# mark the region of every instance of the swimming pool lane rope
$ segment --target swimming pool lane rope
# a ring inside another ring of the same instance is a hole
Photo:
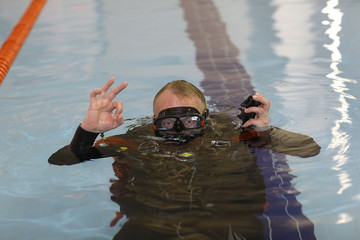
[[[11,66],[21,48],[32,28],[35,23],[47,0],[33,0],[22,17],[12,31],[6,40],[3,44],[0,50],[0,85],[1,85]]]

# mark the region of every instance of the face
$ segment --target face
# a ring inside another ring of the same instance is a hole
[[[192,107],[196,109],[202,114],[204,111],[205,105],[204,107],[199,98],[181,98],[172,93],[170,90],[165,90],[156,100],[153,108],[154,116],[157,117],[159,113],[163,110],[170,108],[181,107]]]
[[[202,128],[204,125],[204,120],[201,116],[205,107],[199,98],[181,98],[172,93],[171,90],[165,90],[156,99],[154,103],[154,115],[156,119],[154,122],[154,129],[157,136],[167,139],[167,142],[173,144],[180,144],[185,143],[196,136],[202,134]],[[159,117],[160,112],[161,116]]]

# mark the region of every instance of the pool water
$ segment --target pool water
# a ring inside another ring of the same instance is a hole
[[[186,6],[189,1],[108,1],[92,0],[70,1],[50,0],[47,4],[3,83],[0,87],[1,120],[0,171],[0,232],[3,239],[111,239],[120,231],[120,225],[127,220],[123,218],[113,227],[109,226],[120,206],[111,199],[110,180],[116,178],[112,167],[113,157],[65,167],[49,165],[47,161],[50,155],[68,143],[87,109],[89,93],[114,75],[118,83],[127,80],[130,86],[117,97],[124,102],[124,114],[127,119],[137,119],[152,116],[152,98],[165,83],[174,79],[187,79],[204,91],[210,104],[222,103],[238,105],[245,93],[262,92],[271,102],[271,124],[280,128],[309,135],[323,148],[319,155],[308,158],[286,156],[282,160],[290,169],[292,187],[297,190],[296,199],[302,206],[302,214],[314,225],[314,234],[317,239],[360,239],[360,203],[358,151],[359,115],[359,70],[356,63],[360,50],[358,46],[360,2],[348,0],[313,1],[309,0],[289,1],[212,0],[216,8],[209,17],[219,17],[228,36],[219,47],[208,48],[209,40],[198,47],[196,37],[189,29],[189,22],[197,18],[187,18],[186,14],[196,6]],[[214,54],[209,59],[215,59],[216,52],[209,51],[222,48],[230,50],[227,59],[231,64],[234,76],[241,78],[246,85],[235,88],[229,87],[226,74],[210,73],[200,63],[201,49]],[[13,1],[5,0],[0,5],[0,41],[4,41],[30,2],[25,0]],[[136,120],[128,120],[123,126],[109,132],[109,136],[125,132]],[[307,239],[305,235],[298,238]]]

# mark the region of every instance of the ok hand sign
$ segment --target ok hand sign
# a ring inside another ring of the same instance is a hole
[[[123,109],[122,101],[113,101],[117,94],[126,88],[128,84],[126,81],[122,83],[108,92],[108,91],[116,79],[112,77],[99,89],[94,90],[90,94],[90,104],[87,112],[80,126],[85,130],[91,132],[99,133],[103,133],[110,130],[115,128],[123,124],[124,120],[122,113]],[[115,113],[113,112],[115,109]]]

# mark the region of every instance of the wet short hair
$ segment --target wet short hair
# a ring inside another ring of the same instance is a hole
[[[194,98],[194,97],[198,98],[203,105],[205,110],[207,105],[206,104],[206,100],[203,94],[197,87],[190,83],[185,80],[175,80],[173,81],[168,83],[163,87],[162,87],[156,95],[153,101],[154,106],[155,102],[160,95],[166,90],[170,90],[172,92],[177,96],[187,98]]]

